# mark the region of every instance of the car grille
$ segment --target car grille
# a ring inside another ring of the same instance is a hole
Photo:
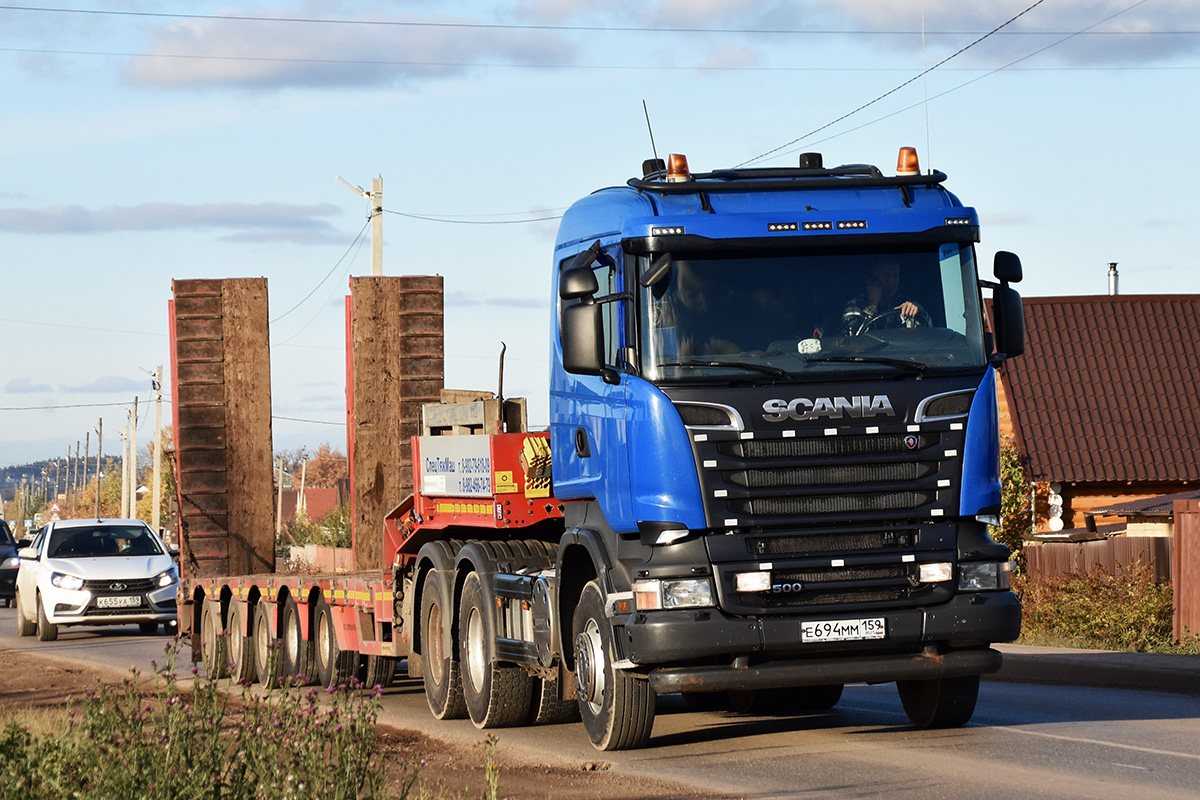
[[[154,581],[148,578],[138,578],[134,579],[120,579],[86,580],[83,587],[94,595],[124,595],[144,593],[151,591],[155,588]]]

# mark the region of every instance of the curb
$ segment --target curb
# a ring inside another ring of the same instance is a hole
[[[998,673],[984,677],[985,680],[1151,691],[1200,696],[1200,655],[1179,655],[1037,647],[1004,644],[993,646],[1003,654],[1003,664]]]

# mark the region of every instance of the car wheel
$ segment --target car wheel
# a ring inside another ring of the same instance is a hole
[[[32,619],[26,617],[23,612],[19,592],[18,593],[16,599],[18,630],[19,635],[23,637],[33,636],[37,631],[37,622],[36,618]]]
[[[48,620],[40,593],[37,599],[37,633],[39,641],[48,642],[56,640],[58,635],[58,626]]]

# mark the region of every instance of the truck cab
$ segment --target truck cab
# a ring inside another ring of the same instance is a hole
[[[779,700],[858,681],[897,681],[909,716],[919,725],[962,724],[973,712],[979,675],[999,669],[999,654],[988,646],[1018,636],[1021,604],[1009,588],[1008,550],[987,536],[1000,513],[997,369],[1024,349],[1018,258],[997,253],[994,282],[978,278],[979,215],[943,187],[944,173],[920,172],[913,149],[903,148],[895,176],[863,164],[825,169],[818,154],[804,154],[796,168],[722,170],[694,175],[681,155],[645,164],[642,177],[592,194],[573,205],[562,219],[551,270],[557,308],[552,316],[550,430],[554,494],[564,502],[568,535],[586,543],[614,630],[610,668],[631,670],[655,692],[723,692]],[[983,287],[992,290],[994,326],[985,323]]]

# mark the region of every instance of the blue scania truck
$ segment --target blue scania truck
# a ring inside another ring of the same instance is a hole
[[[865,164],[824,168],[820,154],[803,154],[798,167],[690,173],[685,156],[645,162],[643,176],[578,200],[561,219],[552,272],[557,307],[552,322],[550,428],[554,494],[564,504],[565,530],[556,573],[557,605],[578,694],[585,727],[599,749],[641,746],[649,736],[657,693],[781,712],[833,706],[848,682],[896,682],[905,711],[916,727],[962,725],[973,714],[980,676],[998,670],[1001,656],[989,645],[1018,637],[1021,604],[1009,587],[1009,551],[987,535],[1000,516],[997,369],[1024,349],[1020,261],[1012,253],[996,253],[993,282],[977,275],[978,215],[943,187],[945,173],[919,171],[915,149],[902,147],[895,176]],[[985,323],[984,287],[991,291],[993,325]]]

